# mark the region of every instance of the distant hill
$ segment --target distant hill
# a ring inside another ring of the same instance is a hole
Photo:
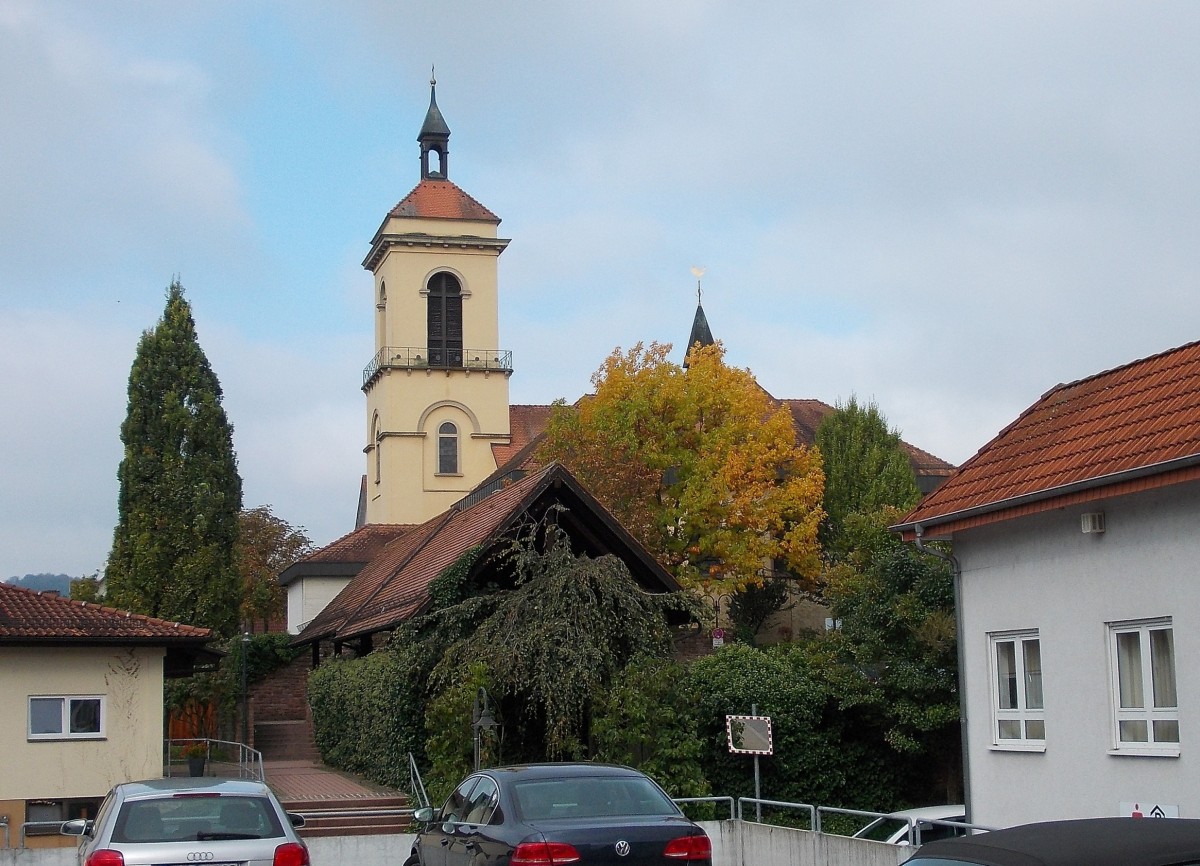
[[[34,590],[56,590],[63,596],[69,596],[71,576],[64,574],[27,574],[22,577],[12,576],[4,582],[24,588]]]

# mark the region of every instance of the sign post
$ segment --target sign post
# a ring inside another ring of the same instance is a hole
[[[759,756],[773,754],[773,737],[770,717],[756,715],[756,704],[752,704],[751,715],[727,715],[726,720],[728,747],[731,754],[750,754],[754,756],[754,769],[756,812],[756,819],[761,824],[761,797]]]

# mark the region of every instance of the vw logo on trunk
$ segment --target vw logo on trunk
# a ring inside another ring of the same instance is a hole
[[[615,845],[615,851],[618,856],[625,857],[630,853],[630,844],[624,840],[620,840]]]
[[[186,859],[190,862],[210,861],[214,859],[214,855],[213,852],[205,851],[200,852],[188,852]]]

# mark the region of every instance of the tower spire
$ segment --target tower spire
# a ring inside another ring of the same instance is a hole
[[[436,102],[436,83],[435,68],[431,67],[430,87],[431,91],[430,103],[422,126],[418,136],[421,156],[421,179],[432,178],[443,179],[448,178],[448,140],[450,136],[450,130]],[[435,154],[436,159],[431,166],[430,154]]]
[[[688,357],[696,345],[705,346],[713,345],[715,341],[713,337],[702,306],[702,296],[701,279],[706,271],[705,267],[692,267],[690,272],[697,278],[697,308],[685,352],[683,367],[688,367]]]

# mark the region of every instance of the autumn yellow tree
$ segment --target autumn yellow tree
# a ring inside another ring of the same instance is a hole
[[[818,527],[823,516],[820,503],[824,481],[819,456],[797,444],[789,412],[771,401],[747,370],[726,366],[721,344],[692,349],[686,369],[667,360],[671,345],[655,344],[614,351],[592,377],[594,393],[573,405],[555,404],[541,456],[562,461],[597,497],[685,586],[728,593],[761,583],[763,572],[777,562],[797,577],[813,578],[819,570]]]

